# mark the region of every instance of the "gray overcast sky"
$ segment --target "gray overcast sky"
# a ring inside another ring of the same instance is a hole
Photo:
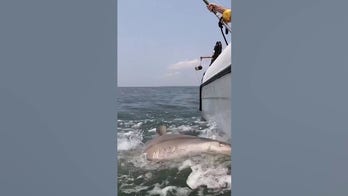
[[[198,65],[200,56],[211,55],[216,41],[223,41],[221,33],[218,27],[218,22],[216,17],[208,11],[202,0],[188,1],[183,0],[169,1],[150,0],[148,1],[118,1],[117,19],[118,37],[118,86],[186,86],[199,85],[200,80],[203,72],[196,72],[193,67]],[[222,0],[216,2],[230,8],[231,0]],[[207,64],[208,60],[202,62]]]

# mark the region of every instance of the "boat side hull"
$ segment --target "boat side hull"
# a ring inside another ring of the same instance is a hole
[[[230,137],[231,135],[231,75],[231,66],[229,66],[229,70],[227,69],[219,75],[212,80],[206,82],[201,85],[201,107],[202,115],[205,120],[216,122],[218,128],[222,130]]]

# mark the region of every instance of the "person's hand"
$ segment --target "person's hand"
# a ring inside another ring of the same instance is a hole
[[[208,10],[215,13],[216,12],[218,12],[222,14],[222,13],[227,9],[219,5],[213,3],[209,3],[211,4],[207,5]]]
[[[211,3],[208,5],[207,6],[208,10],[212,12],[216,11],[215,10],[215,7],[218,5]]]

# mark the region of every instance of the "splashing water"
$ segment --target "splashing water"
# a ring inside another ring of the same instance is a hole
[[[117,140],[118,162],[118,195],[230,195],[231,185],[231,161],[230,157],[219,155],[205,155],[192,157],[179,160],[160,162],[152,162],[148,161],[142,152],[145,143],[156,136],[156,127],[163,124],[167,126],[169,133],[193,135],[213,139],[228,141],[225,133],[217,129],[215,124],[211,122],[202,121],[198,109],[198,92],[196,87],[183,87],[181,88],[124,88],[118,101],[120,106],[119,113]]]

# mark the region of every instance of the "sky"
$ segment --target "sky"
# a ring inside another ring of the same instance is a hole
[[[216,41],[223,41],[216,16],[207,10],[206,6],[202,0],[187,1],[183,0],[169,1],[152,0],[144,1],[129,1],[124,0],[118,1],[117,8],[117,72],[118,86],[199,86],[203,71],[195,71],[194,67],[200,64],[199,56],[211,56]],[[214,1],[226,7],[230,7],[231,1],[229,0]],[[202,65],[206,67],[210,60],[203,60]],[[230,33],[227,37],[228,41],[231,41]]]

